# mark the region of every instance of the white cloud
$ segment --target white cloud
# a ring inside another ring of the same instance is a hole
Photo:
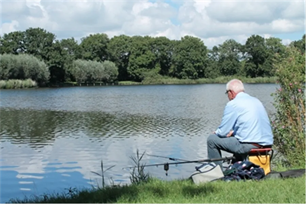
[[[6,33],[7,33],[16,31],[18,26],[19,26],[19,23],[18,22],[13,20],[12,22],[8,23],[2,23],[1,30],[0,32],[3,33],[4,30]]]
[[[277,20],[276,20],[271,23],[271,28],[272,26],[273,31],[282,32],[291,32],[298,31],[301,26],[302,24],[303,26],[303,22],[302,20],[298,20],[290,21],[286,19],[279,19]]]
[[[282,42],[284,45],[289,45],[292,41],[293,40],[287,39],[283,39]]]
[[[305,2],[303,1],[291,1],[289,5],[283,10],[282,11],[281,15],[283,18],[294,19],[304,19],[305,21],[305,11],[306,7],[305,6]]]
[[[222,44],[227,40],[232,39],[234,38],[229,38],[226,36],[220,36],[222,37],[218,37],[206,38],[205,41],[205,45],[210,48],[214,47],[212,46],[217,46]],[[235,39],[237,42],[242,44],[246,42],[247,38],[251,36],[247,35],[238,35],[240,36],[235,36]]]
[[[208,8],[207,11],[210,17],[220,22],[255,22],[259,24],[269,23],[280,15],[279,12],[288,6],[289,2],[280,3],[276,1],[268,1],[248,0],[243,1],[213,1]]]
[[[290,33],[301,33],[301,38],[305,30],[305,5],[303,0],[184,0],[172,0],[166,1],[158,0],[154,1],[150,0],[60,0],[1,0],[2,11],[1,12],[2,21],[1,26],[1,35],[14,31],[23,31],[31,27],[40,27],[56,35],[58,39],[74,37],[76,40],[86,36],[90,33],[106,33],[111,37],[122,34],[133,36],[134,35],[167,36],[170,39],[179,39],[185,35],[191,35],[201,38],[208,47],[225,39],[234,39],[238,42],[249,37],[254,34],[263,35],[267,34],[272,36],[279,35],[286,36],[286,40],[297,40],[290,37]]]
[[[138,1],[133,7],[131,12],[133,17],[130,21],[126,21],[122,23],[122,30],[124,34],[131,35],[150,35],[155,36],[162,32],[166,31],[172,24],[170,19],[175,16],[175,9],[171,8],[169,4],[158,2],[154,3],[146,1]]]
[[[170,39],[179,39],[180,37],[180,31],[178,27],[172,25],[172,27],[171,25],[168,29],[161,31],[158,32],[154,35],[152,36],[156,37],[166,36]]]

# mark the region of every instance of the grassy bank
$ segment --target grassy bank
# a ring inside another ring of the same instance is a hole
[[[152,84],[150,85],[157,84],[203,84],[222,83],[226,83],[232,79],[237,78],[241,80],[245,83],[276,83],[276,77],[259,77],[255,78],[239,77],[228,76],[226,77],[221,77],[210,79],[204,78],[198,79],[192,80],[194,79],[180,79],[167,77],[155,78],[146,78],[141,82],[125,81],[121,81],[120,80],[119,85],[147,85]]]
[[[192,79],[180,79],[167,77],[149,78],[144,79],[142,82],[126,81],[118,81],[118,85],[143,85],[166,84],[204,84],[221,83],[225,83],[236,77],[227,76],[229,77],[220,77],[212,79],[203,78],[194,80]],[[0,89],[13,89],[30,88],[37,87],[37,83],[31,79],[23,80],[19,80],[0,80]],[[237,77],[245,83],[276,83],[276,77],[261,77],[253,78],[241,77]],[[82,83],[81,85],[75,82],[67,82],[63,83],[49,86],[53,87],[60,87],[81,86],[104,86],[104,83]],[[112,83],[107,85],[113,85]]]
[[[15,79],[17,80],[0,80],[0,89],[13,89],[30,88],[37,87],[37,83],[34,81],[30,79],[23,80],[19,80]]]
[[[190,180],[162,181],[155,179],[151,179],[148,183],[109,187],[97,189],[71,190],[62,194],[44,195],[37,197],[27,198],[23,200],[10,200],[16,203],[20,202],[27,203],[84,203],[305,203],[305,176],[297,178],[277,179],[265,179],[258,181],[242,181],[238,182],[234,181],[230,182],[219,181],[202,184],[197,186]]]

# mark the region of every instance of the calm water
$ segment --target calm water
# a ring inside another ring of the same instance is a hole
[[[137,149],[141,153],[146,153],[142,161],[143,164],[165,163],[170,160],[148,156],[150,154],[193,160],[207,158],[206,138],[219,125],[224,107],[228,100],[225,94],[225,84],[208,84],[206,85],[172,85],[138,86],[82,87],[60,88],[56,89],[0,90],[0,128],[1,156],[0,160],[1,202],[5,202],[12,198],[22,198],[26,196],[68,192],[68,188],[89,188],[93,186],[101,185],[101,179],[92,172],[101,173],[100,165],[102,160],[105,168],[116,165],[105,173],[106,183],[122,184],[129,183],[130,170],[123,167],[134,166],[131,157],[136,155]],[[155,177],[167,180],[189,177],[194,171],[195,164],[185,164],[176,166],[171,165],[167,177],[162,166],[146,168],[149,173]],[[278,85],[272,84],[245,84],[246,92],[259,98],[265,106],[269,114],[274,113],[272,94]]]

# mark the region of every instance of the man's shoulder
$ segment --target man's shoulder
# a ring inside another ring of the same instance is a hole
[[[249,94],[244,92],[240,92],[235,99],[238,99],[235,101],[242,101],[247,100],[260,101],[257,97],[249,95]]]
[[[250,106],[248,105],[252,106],[252,104],[256,104],[261,103],[259,99],[244,92],[240,92],[242,93],[239,93],[235,99],[228,102],[227,105],[229,107],[241,107]]]
[[[240,103],[237,99],[236,101],[234,100],[230,100],[232,101],[228,101],[226,105],[227,108],[231,108],[232,109],[240,105],[238,104]]]
[[[245,92],[241,92],[237,94],[238,98],[249,97],[253,97],[251,95]]]

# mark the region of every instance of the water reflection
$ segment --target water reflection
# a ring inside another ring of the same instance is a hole
[[[227,101],[224,91],[225,84],[218,84],[214,85],[144,86],[109,87],[82,87],[51,89],[23,90],[6,90],[0,92],[0,128],[1,154],[0,167],[1,175],[1,203],[11,198],[34,194],[38,195],[72,187],[91,187],[91,185],[101,184],[101,179],[90,171],[100,172],[100,163],[102,159],[106,168],[115,164],[115,167],[106,173],[107,182],[124,183],[129,183],[130,171],[121,168],[133,165],[131,158],[137,150],[151,154],[194,160],[206,158],[206,137],[219,125],[224,107]],[[151,167],[147,169],[153,176],[168,180],[188,177],[194,170],[194,165],[170,166],[169,176],[165,176],[163,167]],[[273,113],[272,99],[270,95],[275,89],[277,85],[246,85],[247,92],[260,98],[269,111]],[[144,156],[144,162],[148,164],[166,162],[159,158]]]

